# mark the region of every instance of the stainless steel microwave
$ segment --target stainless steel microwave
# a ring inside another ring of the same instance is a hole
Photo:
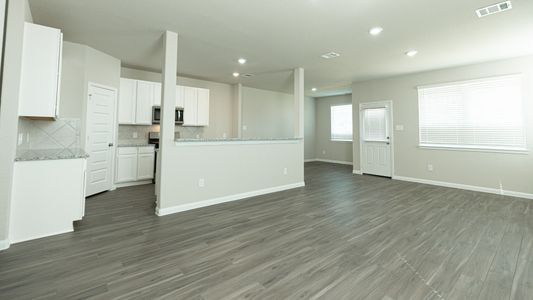
[[[152,111],[152,124],[160,124],[161,118],[161,107],[159,106],[153,106]],[[183,108],[176,108],[175,111],[175,124],[183,124],[184,110]]]

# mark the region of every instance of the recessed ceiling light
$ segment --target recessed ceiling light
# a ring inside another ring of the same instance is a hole
[[[369,34],[375,36],[379,35],[383,30],[383,28],[381,27],[374,27],[369,30]]]
[[[312,88],[311,90],[314,92],[318,91],[317,90],[317,88]]]
[[[406,52],[405,55],[409,57],[413,57],[417,55],[418,53],[418,51],[416,50],[410,50]]]
[[[233,75],[233,77],[239,77],[240,74],[237,72],[235,72],[231,75]]]
[[[239,58],[238,61],[239,65],[240,63],[241,65],[246,63],[248,61],[244,58]]]

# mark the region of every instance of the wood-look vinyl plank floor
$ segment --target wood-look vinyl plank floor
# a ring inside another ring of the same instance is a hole
[[[397,181],[379,177],[352,175],[349,166],[315,162],[306,164],[306,187],[199,209],[163,217],[154,216],[154,186],[150,185],[124,188],[87,198],[86,218],[75,224],[75,232],[12,245],[9,249],[0,253],[0,299],[365,299],[533,299],[533,202],[517,198]]]

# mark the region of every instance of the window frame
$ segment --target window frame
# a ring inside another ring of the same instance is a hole
[[[353,141],[353,104],[351,103],[347,103],[345,104],[334,104],[330,105],[329,111],[330,115],[330,128],[329,132],[330,136],[330,141],[333,142],[347,142],[352,143]],[[333,128],[332,124],[333,118],[332,119],[333,109],[334,107],[338,107],[341,106],[350,106],[351,114],[352,125],[351,130],[351,139],[335,138],[333,136]]]
[[[417,86],[418,124],[418,148],[422,149],[433,150],[458,151],[475,152],[498,153],[525,154],[529,154],[530,151],[527,136],[527,115],[525,109],[525,105],[523,89],[523,78],[522,74],[509,74],[507,75],[494,76],[475,79],[449,82],[431,85]],[[503,79],[506,78],[518,78],[521,82],[521,89],[522,96],[520,100],[521,101],[523,128],[525,140],[524,148],[519,147],[497,146],[467,145],[441,144],[422,143],[422,132],[420,123],[421,111],[420,107],[421,103],[420,98],[420,90],[422,89],[443,87],[480,82],[493,79]]]

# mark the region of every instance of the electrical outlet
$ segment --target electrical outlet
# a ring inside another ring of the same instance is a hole
[[[198,185],[200,188],[206,187],[205,186],[205,179],[201,178],[200,180],[199,178]]]
[[[404,129],[404,125],[396,125],[395,127],[396,131],[403,131]]]
[[[132,136],[134,139],[138,138],[138,133],[137,132],[133,132],[132,135]]]
[[[196,136],[196,139],[199,139],[200,137],[200,135],[198,133]]]
[[[242,130],[246,131],[247,129],[247,125],[243,125]]]
[[[428,164],[427,166],[427,170],[430,172],[433,172],[434,168],[432,164]]]
[[[222,136],[225,140],[227,138],[227,134],[225,133],[224,132]]]
[[[283,169],[283,174],[286,175],[288,174],[288,169],[286,168]]]
[[[322,150],[322,154],[325,155],[326,154],[326,150]]]

